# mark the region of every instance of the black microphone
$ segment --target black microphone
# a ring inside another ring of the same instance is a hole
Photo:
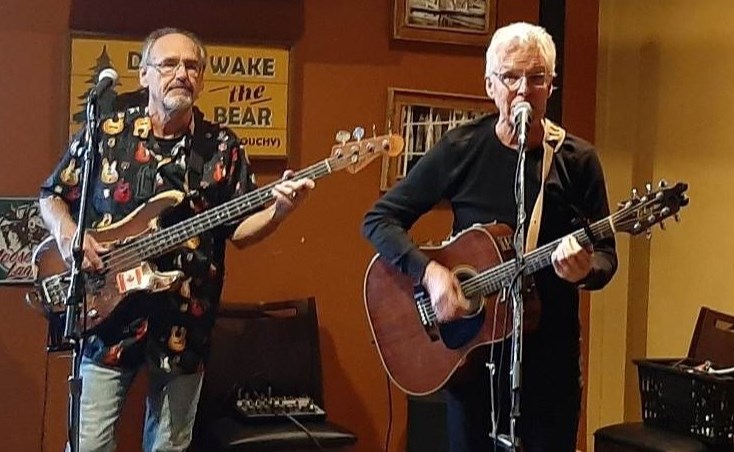
[[[528,134],[533,112],[531,104],[525,101],[522,101],[512,106],[511,112],[512,114],[512,119],[514,127],[514,132],[518,138],[518,142],[522,144],[527,143]]]
[[[95,99],[99,98],[102,94],[116,83],[118,79],[118,74],[114,69],[110,68],[104,68],[99,74],[97,83],[94,88],[90,92],[89,97]]]

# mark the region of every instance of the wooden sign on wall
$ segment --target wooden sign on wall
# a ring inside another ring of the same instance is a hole
[[[249,156],[259,157],[287,157],[288,142],[289,50],[284,48],[252,46],[231,46],[213,45],[206,47],[208,54],[207,66],[204,75],[204,88],[196,104],[208,120],[228,126],[245,142]],[[79,130],[84,120],[87,94],[94,85],[101,70],[110,67],[117,71],[119,79],[115,89],[116,93],[131,92],[139,89],[138,74],[141,57],[141,41],[94,36],[72,36],[69,123],[70,135]]]

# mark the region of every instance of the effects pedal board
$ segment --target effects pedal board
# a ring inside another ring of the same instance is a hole
[[[238,399],[235,404],[235,410],[245,421],[259,422],[280,421],[287,420],[289,416],[301,421],[323,421],[326,417],[325,411],[316,404],[311,397],[303,396],[299,397],[287,396],[274,396],[244,393],[242,397]]]

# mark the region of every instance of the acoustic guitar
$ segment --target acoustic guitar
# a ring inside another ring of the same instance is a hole
[[[364,284],[364,302],[373,337],[383,364],[389,376],[396,385],[408,394],[423,395],[437,391],[447,384],[467,355],[477,347],[504,340],[511,334],[512,320],[511,303],[506,303],[504,294],[521,272],[526,277],[551,265],[551,256],[561,239],[546,244],[526,254],[524,269],[520,272],[514,259],[513,232],[506,224],[474,226],[458,234],[443,245],[421,248],[430,258],[450,269],[460,282],[461,288],[472,307],[471,314],[453,322],[439,323],[426,290],[378,254],[372,260],[367,269]],[[635,236],[671,216],[676,217],[681,207],[688,204],[686,183],[678,183],[670,188],[663,181],[654,192],[650,186],[642,198],[636,195],[620,205],[620,210],[572,234],[582,246],[590,246],[596,241],[623,231]],[[539,302],[525,303],[524,330],[539,320]]]

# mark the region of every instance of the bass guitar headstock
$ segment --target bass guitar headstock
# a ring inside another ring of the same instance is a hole
[[[355,173],[361,170],[379,156],[386,155],[393,157],[398,155],[402,152],[404,145],[404,139],[398,135],[390,133],[386,135],[376,136],[369,138],[364,138],[364,129],[360,127],[356,127],[352,133],[345,131],[338,131],[336,138],[339,144],[333,146],[331,156],[328,160],[329,164],[333,171],[345,169],[351,173]]]

